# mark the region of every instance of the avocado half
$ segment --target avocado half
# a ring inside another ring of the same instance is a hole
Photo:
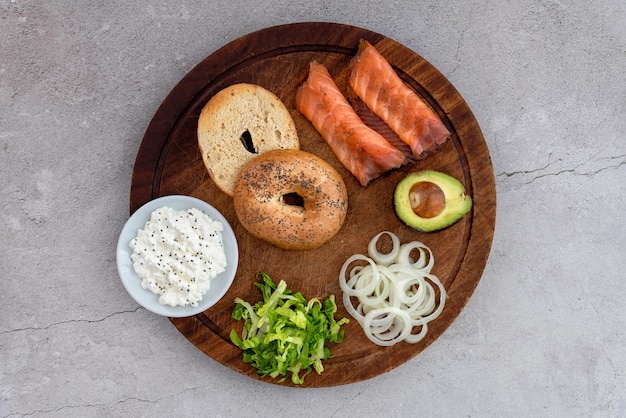
[[[468,213],[472,206],[472,199],[467,193],[462,183],[455,178],[447,174],[431,170],[425,170],[408,174],[396,187],[394,194],[394,207],[397,215],[408,226],[423,232],[431,232],[445,228],[455,223]]]

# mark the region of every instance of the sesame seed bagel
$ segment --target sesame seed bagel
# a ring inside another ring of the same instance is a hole
[[[316,248],[325,243],[338,233],[345,220],[348,204],[347,189],[341,176],[329,163],[317,156],[301,150],[284,149],[269,151],[253,159],[241,171],[234,185],[233,202],[238,219],[248,232],[281,248],[296,250],[308,250]]]
[[[272,149],[299,149],[299,139],[294,122],[289,111],[283,103],[275,94],[260,86],[246,83],[242,83],[229,86],[215,94],[203,108],[198,120],[197,133],[198,145],[206,168],[213,181],[225,193],[232,196],[235,179],[244,165],[258,155]]]

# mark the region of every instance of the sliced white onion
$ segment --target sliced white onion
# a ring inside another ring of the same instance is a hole
[[[423,324],[420,329],[420,331],[416,334],[410,333],[404,340],[408,343],[414,344],[422,340],[425,336],[428,330],[428,326],[427,324]]]
[[[366,316],[362,325],[366,335],[371,341],[378,345],[385,346],[390,346],[406,339],[412,331],[412,324],[411,319],[408,314],[404,311],[395,307],[387,306],[369,312]]]
[[[352,296],[357,296],[358,292],[367,293],[373,292],[377,285],[379,280],[379,276],[377,267],[374,261],[364,255],[356,254],[347,259],[340,272],[340,286],[345,294],[346,293]],[[372,275],[365,275],[362,271],[367,269],[362,266],[356,266],[350,273],[350,279],[346,281],[346,277],[345,277],[347,269],[352,263],[361,260],[366,261],[370,264]],[[362,283],[367,279],[367,284]],[[358,287],[354,286],[359,283]]]
[[[359,322],[368,338],[377,345],[390,346],[402,341],[417,343],[423,339],[428,329],[427,324],[438,317],[444,308],[447,295],[444,287],[439,279],[430,272],[434,264],[434,258],[430,249],[425,245],[417,241],[401,244],[399,238],[391,232],[385,230],[373,237],[368,246],[368,257],[361,254],[355,254],[348,258],[341,268],[339,280],[343,293],[344,305],[349,314]],[[377,249],[378,240],[384,235],[388,235],[392,241],[392,250],[387,254],[380,253]],[[412,250],[417,250],[418,256],[416,260],[411,259]],[[439,299],[435,287],[439,290]]]
[[[369,306],[375,306],[383,304],[389,297],[392,291],[392,285],[383,272],[379,271],[379,275],[380,279],[377,285],[372,292],[366,292],[361,289],[360,288],[357,296],[358,300],[362,303]]]
[[[422,270],[428,273],[430,272],[434,264],[434,258],[430,249],[422,243],[418,241],[413,241],[413,242],[402,244],[400,248],[396,262],[400,264],[404,264],[409,265],[416,269]],[[414,262],[411,258],[411,253],[414,249],[418,250],[419,256]]]
[[[378,265],[382,265],[387,266],[393,263],[397,260],[400,249],[400,241],[398,237],[391,232],[387,231],[382,231],[375,236],[370,242],[368,246],[368,254]],[[383,235],[387,235],[391,238],[392,242],[392,248],[390,252],[386,254],[381,253],[377,249],[377,245],[379,240]]]
[[[356,319],[359,324],[362,324],[365,315],[363,314],[360,306],[354,307],[351,301],[350,297],[347,293],[343,293],[343,303],[345,308],[349,315]]]

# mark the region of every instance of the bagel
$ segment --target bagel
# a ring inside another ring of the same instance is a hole
[[[295,125],[290,113],[280,99],[273,93],[262,87],[252,84],[240,83],[228,87],[220,91],[209,100],[202,110],[198,120],[197,137],[204,164],[211,178],[222,191],[232,196],[235,179],[244,165],[256,156],[273,149],[299,149],[299,140]]]
[[[273,150],[256,157],[243,167],[235,183],[233,201],[237,217],[246,230],[255,237],[263,239],[281,248],[295,250],[309,250],[319,247],[336,235],[345,221],[348,205],[347,189],[341,176],[328,162],[317,156],[301,150]]]

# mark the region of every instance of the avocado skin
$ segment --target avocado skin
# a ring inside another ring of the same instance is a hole
[[[469,212],[472,206],[472,199],[466,192],[462,183],[452,176],[437,171],[429,170],[424,170],[409,174],[397,184],[394,194],[394,208],[399,218],[408,226],[422,232],[431,232],[443,229],[453,224],[459,220]],[[420,182],[430,182],[439,186],[443,192],[445,197],[445,206],[441,213],[431,218],[426,218],[418,216],[411,207],[409,196],[409,192],[412,186]]]

